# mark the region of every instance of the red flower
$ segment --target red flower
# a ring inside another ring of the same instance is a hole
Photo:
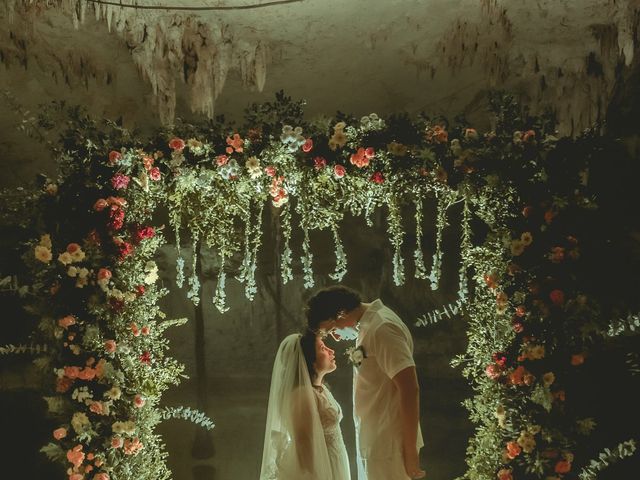
[[[563,305],[565,300],[565,296],[563,291],[558,289],[554,289],[556,290],[551,291],[550,296],[549,294],[551,300],[554,305],[559,307]]]
[[[119,162],[119,161],[122,157],[121,153],[117,151],[111,151],[108,156],[109,160],[109,165],[113,166],[114,165]]]
[[[235,133],[232,138],[227,136],[226,141],[227,145],[226,152],[231,155],[234,151],[239,153],[243,152],[243,141],[239,134]]]
[[[526,308],[523,306],[521,305],[516,308],[515,313],[518,317],[522,317],[525,316],[526,312]]]
[[[338,164],[334,166],[334,175],[338,178],[343,178],[346,172],[344,166]]]
[[[524,326],[521,322],[517,321],[512,323],[513,328],[516,333],[522,333],[524,330]]]
[[[145,170],[149,171],[152,167],[155,161],[153,157],[148,156],[144,156],[142,159],[143,165],[145,169]]]
[[[217,166],[223,166],[227,164],[228,162],[228,156],[223,154],[216,156],[216,162]]]
[[[140,357],[140,361],[143,363],[148,364],[146,365],[150,364],[151,360],[151,356],[149,352],[147,351],[145,351]]]
[[[122,300],[111,297],[109,301],[109,304],[113,311],[117,312],[121,312],[123,310],[124,306],[124,300]]]
[[[522,215],[526,218],[528,218],[531,214],[533,211],[533,207],[529,206],[527,206],[523,208]]]
[[[104,210],[109,204],[106,199],[99,198],[95,203],[93,207],[94,210],[99,212]]]
[[[119,230],[123,227],[125,214],[124,210],[116,206],[112,206],[109,212],[109,220],[107,224],[110,229],[115,231]]]
[[[372,175],[371,180],[371,181],[377,184],[382,184],[384,181],[384,177],[382,173],[380,172],[376,172]]]
[[[265,171],[266,175],[270,177],[274,177],[276,175],[276,171],[275,167],[270,165],[270,166],[265,167]]]
[[[153,227],[149,226],[143,227],[135,226],[135,227],[132,233],[132,239],[134,243],[139,244],[143,240],[155,237],[155,231]]]
[[[517,457],[521,452],[522,451],[520,446],[519,446],[517,442],[513,441],[507,443],[506,450],[507,448],[507,454],[508,458],[513,459]]]
[[[154,167],[149,170],[149,178],[150,176],[151,180],[156,181],[160,180],[161,176],[161,173],[159,167]]]
[[[126,175],[120,173],[117,173],[112,177],[111,181],[112,185],[116,190],[125,189],[127,188],[130,181],[130,177]]]
[[[323,157],[315,157],[314,160],[314,168],[317,170],[321,170],[326,167],[327,163],[326,159]]]
[[[301,149],[302,147],[303,152],[308,153],[313,149],[313,140],[310,138],[308,138],[302,146]]]
[[[179,138],[175,137],[170,140],[168,145],[172,150],[177,151],[182,151],[185,147],[185,141]]]
[[[492,359],[495,363],[501,367],[504,367],[506,363],[507,358],[503,352],[497,352],[492,355]]]
[[[131,243],[124,241],[117,245],[119,252],[119,256],[120,260],[124,260],[127,256],[133,253],[134,249]]]
[[[142,296],[145,292],[145,286],[143,285],[139,285],[135,287],[135,292],[137,296]]]

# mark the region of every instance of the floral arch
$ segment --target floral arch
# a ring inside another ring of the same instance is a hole
[[[369,219],[376,209],[385,208],[389,241],[393,248],[394,283],[403,284],[408,271],[438,290],[443,253],[442,237],[452,205],[461,204],[459,295],[455,303],[424,315],[417,323],[427,325],[458,314],[468,318],[468,349],[451,362],[461,368],[476,393],[465,403],[477,428],[469,442],[466,479],[568,478],[592,479],[607,463],[631,455],[636,447],[632,438],[589,462],[591,451],[583,448],[596,423],[580,409],[568,409],[575,374],[598,346],[633,334],[640,321],[630,301],[606,307],[581,280],[584,229],[571,219],[587,221],[597,208],[589,188],[589,170],[610,141],[590,131],[578,139],[556,139],[551,119],[530,117],[506,96],[493,97],[495,130],[482,134],[462,121],[452,126],[442,119],[340,115],[310,123],[303,118],[302,104],[279,94],[275,102],[248,108],[243,127],[219,121],[201,125],[180,124],[145,141],[114,123],[99,124],[72,109],[59,152],[59,176],[13,204],[13,213],[29,207],[39,215],[27,217],[40,233],[24,253],[31,272],[31,311],[41,317],[35,345],[3,346],[2,353],[33,353],[47,376],[49,410],[61,422],[43,451],[67,470],[70,480],[169,479],[164,446],[154,429],[162,419],[182,416],[211,429],[214,424],[199,411],[159,407],[162,392],[179,381],[183,367],[170,357],[163,331],[186,320],[166,320],[157,302],[168,290],[158,287],[154,253],[171,235],[179,252],[185,241],[213,249],[221,261],[213,303],[222,313],[228,309],[225,292],[228,262],[239,261],[237,280],[244,283],[247,300],[255,294],[256,257],[261,245],[263,209],[277,209],[284,238],[280,276],[284,283],[292,279],[294,253],[289,241],[295,228],[303,234],[301,265],[306,289],[313,286],[313,263],[309,232],[329,229],[335,242],[336,266],[331,278],[338,282],[349,268],[339,229],[346,212]],[[178,256],[176,282],[196,304],[201,299],[197,269]],[[401,252],[406,231],[402,209],[415,215],[417,246],[410,265]],[[423,239],[424,203],[430,198],[437,203],[435,238]],[[153,213],[166,204],[170,226],[159,226]],[[422,241],[434,244],[434,256],[424,259]]]

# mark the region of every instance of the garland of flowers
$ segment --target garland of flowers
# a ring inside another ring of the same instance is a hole
[[[109,125],[115,133],[109,136],[83,116],[65,138],[60,181],[48,183],[42,195],[79,195],[82,188],[90,190],[77,198],[93,198],[93,229],[64,241],[43,234],[27,259],[41,268],[34,287],[41,299],[57,298],[58,291],[92,289],[104,298],[79,313],[60,311],[58,319],[42,318],[47,348],[57,358],[83,360],[56,367],[61,395],[48,398],[54,413],[63,402],[80,403],[90,411],[74,413],[56,434],[56,441],[44,449],[53,458],[70,463],[70,480],[84,480],[91,470],[101,469],[94,480],[167,477],[164,449],[152,430],[162,416],[156,408],[162,391],[177,380],[182,368],[165,356],[166,340],[160,337],[158,299],[167,292],[154,286],[158,268],[151,258],[162,242],[160,229],[145,225],[160,202],[167,204],[178,251],[178,286],[184,282],[180,237],[186,231],[194,248],[188,296],[198,303],[201,290],[195,267],[200,244],[215,250],[221,262],[213,302],[224,313],[227,260],[238,254],[244,255],[238,279],[246,282],[245,293],[249,299],[255,294],[254,278],[264,204],[269,200],[282,233],[281,276],[284,283],[294,278],[291,243],[293,212],[303,236],[301,271],[306,287],[314,285],[310,231],[331,229],[336,246],[336,279],[346,272],[346,257],[337,229],[346,212],[363,216],[370,227],[374,210],[386,205],[389,238],[393,247],[394,283],[404,283],[402,211],[407,204],[416,206],[416,277],[425,275],[421,250],[422,201],[429,196],[437,200],[435,250],[429,277],[431,289],[438,289],[443,261],[442,238],[450,206],[462,200],[460,285],[458,300],[418,321],[424,326],[464,311],[469,321],[467,352],[453,360],[473,385],[475,396],[464,402],[477,429],[469,444],[467,480],[511,480],[528,476],[575,479],[576,447],[591,430],[591,419],[569,417],[564,407],[565,393],[561,385],[585,360],[587,347],[594,337],[575,334],[585,322],[595,322],[601,339],[609,327],[595,300],[571,288],[567,274],[558,275],[557,264],[580,258],[577,236],[555,227],[577,211],[594,208],[582,184],[557,193],[547,186],[557,143],[547,122],[529,117],[516,119],[506,96],[498,107],[497,130],[483,135],[464,125],[449,127],[445,121],[398,116],[383,120],[373,113],[358,120],[347,115],[309,125],[302,117],[300,105],[279,94],[276,103],[248,110],[248,125],[241,129],[218,125],[200,129],[183,125],[140,146],[121,126]],[[489,228],[479,245],[472,242],[471,215]],[[559,315],[577,323],[557,328]],[[573,349],[569,370],[563,345]],[[558,425],[555,419],[561,412],[569,419]],[[149,456],[134,455],[143,447]],[[61,254],[51,266],[54,250]]]

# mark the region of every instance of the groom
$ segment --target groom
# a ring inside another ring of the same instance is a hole
[[[358,480],[402,480],[424,478],[425,472],[420,468],[418,453],[423,444],[419,423],[419,389],[413,357],[413,340],[408,329],[398,316],[378,299],[370,303],[363,303],[358,292],[341,285],[321,289],[307,301],[306,312],[309,329],[321,335],[330,335],[335,339],[356,340],[356,352],[363,354],[356,357],[362,360],[354,371],[354,418],[356,426],[356,442],[358,457]]]

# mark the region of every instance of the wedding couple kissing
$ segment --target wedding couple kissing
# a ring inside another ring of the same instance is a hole
[[[348,351],[354,366],[353,396],[358,480],[402,480],[422,478],[426,475],[420,466],[418,453],[423,444],[419,421],[419,390],[413,353],[413,341],[408,329],[398,316],[379,300],[364,304],[359,293],[345,286],[337,285],[320,290],[306,302],[306,331],[287,336],[280,344],[273,366],[260,480],[351,480],[348,456],[340,426],[343,411],[324,382],[325,376],[336,369],[335,353],[325,342],[330,336],[334,341],[356,341]]]

